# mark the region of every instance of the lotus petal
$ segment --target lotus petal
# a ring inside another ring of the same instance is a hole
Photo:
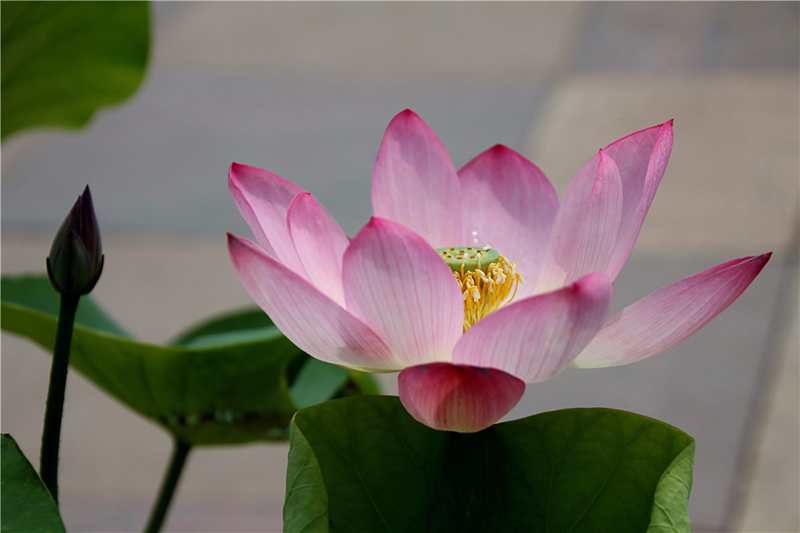
[[[574,368],[587,368],[615,366],[635,362],[663,352],[685,340],[700,329],[734,302],[756,277],[770,258],[771,253],[758,256],[741,258],[717,266],[667,286],[634,303],[609,319],[597,336],[573,362]]]
[[[406,110],[394,117],[387,128],[377,155],[373,173],[372,192],[373,211],[375,216],[391,220],[412,229],[426,239],[434,247],[458,246],[462,244],[463,234],[461,230],[460,187],[454,166],[445,147],[430,127],[414,111]]]
[[[235,204],[248,224],[259,245],[268,253],[281,261],[298,274],[305,277],[306,273],[295,250],[288,227],[287,218],[288,207],[295,196],[305,191],[298,186],[270,172],[254,167],[233,163],[230,168],[228,181],[229,189]]]
[[[309,354],[320,360],[362,370],[383,371],[399,370],[406,365],[395,359],[385,342],[363,322],[344,309],[312,284],[269,255],[260,247],[251,241],[228,234],[228,246],[231,259],[239,277],[251,297],[272,319],[275,324],[287,338]]]
[[[407,368],[400,373],[398,381],[400,399],[407,411],[417,420],[434,429],[467,433],[476,432],[491,426],[511,410],[520,401],[525,389],[525,382],[500,370],[445,363],[432,363]]]
[[[469,329],[455,347],[453,355],[453,363],[500,369],[529,383],[551,378],[567,367],[602,327],[609,310],[612,294],[611,280],[604,273],[594,273],[582,278],[575,283],[554,292],[534,296],[507,306],[482,319]]]
[[[309,280],[318,288],[343,307],[345,303],[342,282],[342,260],[344,252],[349,244],[349,240],[338,224],[322,206],[308,193],[299,193],[292,201],[288,209],[287,218],[291,237],[300,260]]]
[[[344,256],[344,286],[347,309],[375,331],[390,347],[396,359],[403,361],[405,366],[435,361],[449,361],[452,349],[462,332],[464,307],[461,294],[452,272],[437,253],[423,238],[407,228],[388,220],[374,217],[353,239]]]
[[[459,170],[458,175],[461,182],[463,227],[465,232],[464,240],[470,245],[491,246],[515,263],[525,283],[518,288],[517,298],[523,298],[533,293],[544,259],[559,204],[557,193],[544,173],[532,163],[513,150],[502,145],[497,145],[477,156]]]

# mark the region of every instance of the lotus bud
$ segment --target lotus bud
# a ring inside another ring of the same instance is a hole
[[[95,286],[101,274],[104,261],[98,224],[93,207],[90,191],[87,185],[63,222],[56,235],[46,262],[48,275],[54,288],[60,293],[74,296],[88,294]]]

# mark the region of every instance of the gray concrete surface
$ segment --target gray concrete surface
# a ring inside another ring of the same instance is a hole
[[[83,184],[91,184],[104,237],[107,265],[94,296],[132,332],[147,340],[162,341],[203,316],[251,303],[228,263],[223,232],[248,233],[226,192],[225,175],[231,160],[264,167],[314,192],[351,235],[370,217],[369,184],[376,148],[391,116],[410,106],[437,131],[458,166],[494,143],[503,142],[533,158],[562,193],[573,173],[601,146],[632,131],[674,118],[676,135],[672,159],[633,256],[615,285],[617,308],[675,280],[731,258],[769,251],[776,253],[762,275],[737,303],[691,340],[656,358],[628,367],[570,372],[530,388],[510,417],[572,406],[605,406],[635,411],[677,425],[698,439],[691,513],[695,531],[798,531],[798,525],[797,333],[797,288],[788,288],[797,277],[798,137],[798,3],[540,3],[408,4],[156,3],[153,56],[145,86],[128,103],[100,113],[87,129],[71,133],[42,131],[11,138],[2,145],[2,273],[41,271],[52,235]],[[63,512],[70,531],[134,531],[142,528],[169,451],[169,439],[157,428],[108,398],[75,373],[70,375],[61,462]],[[283,444],[197,450],[191,458],[166,528],[171,531],[280,531],[286,448]],[[13,433],[28,456],[36,458],[50,357],[24,340],[2,334],[2,431]],[[395,390],[394,376],[386,376],[387,392]]]

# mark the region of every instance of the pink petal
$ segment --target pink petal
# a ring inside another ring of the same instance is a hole
[[[614,160],[618,166],[623,186],[623,202],[621,218],[614,255],[610,261],[606,271],[613,280],[619,274],[631,253],[655,194],[666,169],[673,143],[673,120],[664,124],[641,131],[623,138],[608,146],[605,150]]]
[[[667,350],[683,341],[696,332],[724,310],[748,287],[770,258],[771,253],[730,261],[684,279],[661,289],[640,300],[609,319],[597,336],[575,360],[573,366],[579,368],[608,367],[630,363],[647,358]]]
[[[500,370],[444,363],[432,363],[408,368],[399,373],[398,382],[400,399],[406,409],[415,419],[428,426],[439,430],[466,433],[476,432],[491,426],[511,410],[520,401],[525,389],[525,382]]]
[[[622,202],[619,225],[612,253],[603,270],[614,279],[623,267],[632,250],[666,167],[671,150],[673,137],[672,120],[664,124],[649,128],[624,137],[605,147],[603,151],[614,161],[619,171],[622,187]],[[571,219],[580,216],[594,184],[600,162],[599,152],[583,166],[572,181],[563,199],[559,218]],[[558,256],[548,257],[545,268],[547,274],[536,291],[552,289],[558,286]],[[558,233],[559,223],[557,219],[554,235]]]
[[[394,117],[387,128],[379,150],[374,168],[372,188],[373,211],[376,216],[394,221],[420,234],[434,247],[440,247],[461,245],[462,240],[459,183],[454,166],[445,147],[430,127],[411,110],[405,110]]]
[[[256,302],[270,317],[285,336],[306,352],[318,359],[347,367],[372,371],[386,371],[397,370],[403,366],[393,358],[387,345],[364,323],[349,313],[307,281],[265,252],[256,243],[228,234],[228,246],[231,259],[239,277],[247,291]]]
[[[590,189],[578,188],[571,185],[569,189],[556,219],[547,260],[547,268],[543,275],[541,290],[554,289],[572,282],[588,273],[605,270],[614,252],[620,222],[623,199],[623,190],[619,172],[615,162],[601,149],[598,154],[594,178]]]
[[[517,152],[502,145],[497,145],[477,156],[459,170],[458,175],[461,182],[462,198],[462,209],[466,244],[483,246],[490,245],[514,263],[525,282],[518,288],[517,299],[533,293],[540,270],[544,261],[552,227],[559,205],[557,193],[548,179],[540,169]]]
[[[229,171],[228,185],[235,204],[250,227],[257,241],[269,254],[278,259],[300,275],[305,276],[305,272],[295,250],[289,231],[286,217],[288,208],[293,198],[298,194],[305,192],[302,188],[272,173],[255,167],[233,163]]]
[[[531,297],[512,304],[491,314],[478,322],[466,332],[453,350],[453,363],[500,369],[529,383],[549,379],[563,370],[591,340],[601,328],[609,310],[612,294],[611,280],[604,273],[593,273],[560,290]]]
[[[343,280],[347,309],[369,326],[385,340],[396,358],[408,365],[437,361],[450,361],[452,348],[462,333],[464,308],[460,290],[453,273],[433,248],[421,237],[407,228],[388,220],[373,217],[353,239],[344,256]]]
[[[292,200],[287,213],[288,226],[295,248],[309,280],[321,290],[344,308],[345,303],[342,281],[342,259],[344,252],[349,244],[349,240],[333,217],[308,193],[300,193]]]

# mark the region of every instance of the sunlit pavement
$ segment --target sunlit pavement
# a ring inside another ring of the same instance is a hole
[[[264,167],[310,190],[352,235],[370,216],[369,187],[375,152],[391,116],[409,106],[435,129],[458,166],[498,141],[522,152],[544,169],[561,195],[573,174],[598,148],[628,133],[675,118],[675,141],[671,161],[631,259],[615,285],[615,310],[681,278],[732,258],[774,251],[764,272],[732,307],[689,341],[651,360],[625,367],[569,372],[530,388],[510,418],[566,407],[606,405],[661,419],[693,435],[698,443],[690,513],[695,531],[797,531],[800,527],[797,303],[798,149],[798,5],[794,3],[619,3],[385,4],[184,3],[155,5],[152,62],[143,87],[128,103],[101,113],[85,131],[22,134],[2,145],[2,274],[43,270],[52,235],[84,184],[90,183],[104,239],[106,268],[94,295],[114,317],[142,339],[162,342],[201,318],[251,303],[228,262],[224,232],[249,235],[226,191],[226,168],[233,161]],[[167,435],[73,373],[69,380],[61,457],[61,508],[70,531],[133,531],[142,529],[170,450]],[[175,531],[280,531],[287,446],[253,445],[235,448],[193,450],[166,528]],[[2,431],[12,433],[29,458],[37,458],[50,358],[33,345],[5,333],[2,338]],[[388,376],[386,390],[395,390],[394,376]]]

